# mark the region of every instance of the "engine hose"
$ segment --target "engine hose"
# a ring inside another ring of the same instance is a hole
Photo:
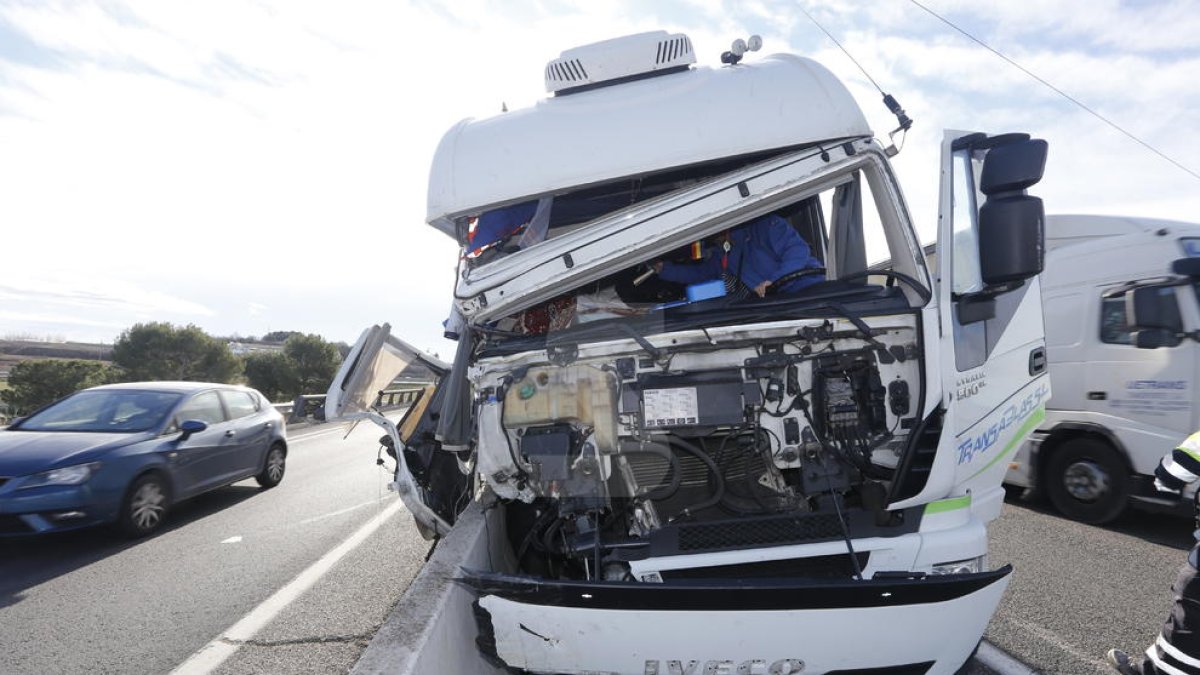
[[[661,483],[638,496],[650,501],[658,501],[667,499],[673,496],[679,489],[682,481],[682,473],[679,466],[678,460],[671,451],[669,447],[654,443],[641,445],[630,443],[620,449],[620,455],[649,454],[657,456],[667,461],[670,482],[665,485]]]
[[[720,503],[725,495],[725,480],[719,467],[703,449],[681,438],[677,437],[673,439],[676,446],[692,455],[706,464],[714,478],[716,485],[713,493],[708,499],[683,509],[675,518],[689,516],[698,511],[711,507]]]

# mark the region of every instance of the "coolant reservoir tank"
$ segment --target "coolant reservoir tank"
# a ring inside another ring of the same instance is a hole
[[[505,396],[502,421],[505,428],[519,428],[559,423],[572,423],[594,429],[594,439],[600,452],[615,452],[617,434],[616,427],[617,419],[615,375],[592,366],[573,365],[562,367],[553,366],[530,368],[523,379],[510,385]]]

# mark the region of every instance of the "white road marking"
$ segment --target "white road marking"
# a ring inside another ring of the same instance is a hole
[[[1037,675],[1036,671],[985,640],[981,642],[975,657],[982,664],[999,675]]]
[[[243,539],[243,536],[238,535],[227,538],[219,543],[224,544],[240,543]]]
[[[1074,645],[1050,629],[1033,622],[1017,619],[1009,619],[1008,622],[1014,624],[1046,642],[1069,654],[1082,662],[1092,665],[1097,668],[1097,672],[1110,671],[1110,667],[1104,660],[1097,658],[1093,655]]]
[[[242,618],[171,671],[171,675],[205,675],[215,670],[292,602],[310,588],[342,558],[368,538],[387,520],[400,511],[402,504],[397,500],[365,524],[335,548],[331,550]]]
[[[299,521],[299,524],[306,524],[350,512],[363,507],[378,503],[378,500],[373,500],[336,511],[317,516]]]
[[[341,428],[335,429],[301,435],[289,437],[287,442],[293,443],[339,434],[344,434],[345,430]]]

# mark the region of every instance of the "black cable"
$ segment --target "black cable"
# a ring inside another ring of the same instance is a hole
[[[835,492],[830,475],[826,472],[827,485],[829,485],[831,497],[841,525],[843,534],[856,575],[859,581],[863,581],[862,570],[857,558],[855,550],[853,546],[848,521],[843,514],[840,507],[840,495]]]
[[[720,503],[725,491],[725,481],[720,469],[712,459],[705,451],[686,440],[678,437],[674,439],[676,445],[685,451],[699,459],[707,465],[715,479],[716,486],[712,495],[706,500],[685,508],[678,514],[670,520],[672,521],[680,517],[688,517],[699,511],[713,506]]]
[[[669,498],[677,492],[682,482],[682,474],[677,459],[668,447],[665,448],[659,444],[651,442],[625,449],[621,448],[619,455],[640,454],[652,454],[667,461],[670,479],[670,483],[662,494],[656,494],[655,490],[663,489],[663,483],[657,485],[641,495],[633,495],[649,501],[661,501]]]
[[[986,49],[1006,62],[1119,132],[1193,177],[1200,180],[1200,173],[1195,172],[1123,128],[1083,103],[1037,75],[1002,53],[939,14],[930,9],[917,0],[908,1],[969,39]]]

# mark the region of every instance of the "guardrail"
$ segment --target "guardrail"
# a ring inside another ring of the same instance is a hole
[[[287,403],[272,403],[273,407],[288,418],[288,422],[296,422],[311,418],[316,421],[325,421],[325,415],[324,406],[326,395],[322,394],[314,395],[299,395],[294,401]],[[379,409],[385,409],[405,406],[413,403],[424,389],[424,387],[386,390],[380,391],[372,407]]]

